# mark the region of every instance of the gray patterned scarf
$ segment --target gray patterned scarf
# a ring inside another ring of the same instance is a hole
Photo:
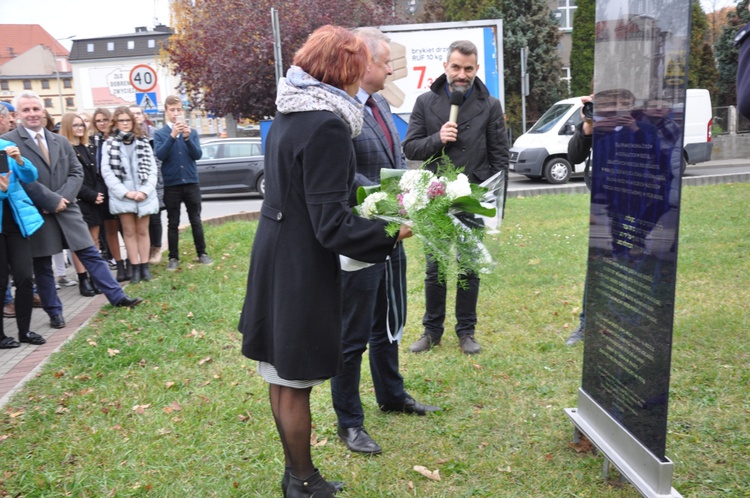
[[[112,170],[116,177],[122,182],[126,174],[121,163],[121,153],[120,148],[122,143],[132,143],[135,139],[136,149],[136,154],[138,162],[138,178],[142,186],[147,183],[152,164],[150,159],[151,149],[147,139],[140,137],[135,138],[132,132],[126,133],[118,130],[106,140],[109,145],[109,163]]]
[[[352,138],[358,136],[361,132],[363,121],[363,106],[341,89],[321,82],[314,78],[297,66],[291,66],[287,73],[287,76],[279,81],[276,103],[278,111],[285,114],[295,112],[302,112],[322,110],[333,112],[344,120],[349,126]]]

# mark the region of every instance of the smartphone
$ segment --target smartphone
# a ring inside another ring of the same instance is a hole
[[[4,174],[9,172],[8,156],[6,151],[4,150],[0,150],[0,173]]]

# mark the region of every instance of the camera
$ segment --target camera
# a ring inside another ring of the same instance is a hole
[[[586,120],[593,120],[594,110],[594,103],[593,101],[589,101],[584,103],[582,111],[583,115]]]

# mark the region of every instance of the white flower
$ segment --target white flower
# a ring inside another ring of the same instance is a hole
[[[432,173],[426,170],[419,169],[415,170],[407,170],[402,176],[399,182],[399,186],[403,192],[410,191],[417,189],[426,189],[434,177]]]
[[[383,192],[375,192],[366,197],[362,204],[361,209],[361,213],[362,217],[367,218],[372,218],[373,214],[377,214],[377,206],[376,206],[378,202],[387,198],[387,194]]]
[[[471,195],[471,189],[468,177],[462,173],[458,175],[456,181],[448,182],[446,186],[446,193],[449,199],[453,200],[460,197],[467,196]]]

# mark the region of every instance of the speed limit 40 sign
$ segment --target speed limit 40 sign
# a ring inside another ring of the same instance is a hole
[[[157,76],[155,70],[149,66],[144,64],[140,64],[133,67],[130,73],[129,78],[131,86],[138,92],[148,92],[155,88],[157,83]]]

